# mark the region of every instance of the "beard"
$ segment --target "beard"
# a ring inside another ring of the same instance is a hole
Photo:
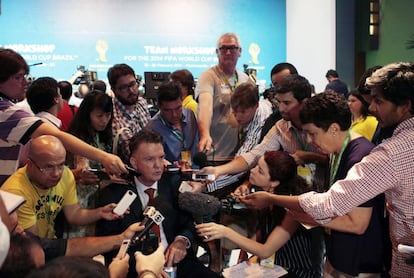
[[[124,106],[135,105],[137,103],[139,95],[137,94],[128,94],[128,96],[127,97],[123,97],[119,95],[117,95],[117,98],[121,104],[126,105]]]

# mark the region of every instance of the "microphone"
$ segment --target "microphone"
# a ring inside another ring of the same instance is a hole
[[[202,168],[206,167],[208,163],[207,156],[205,152],[197,152],[193,157],[192,161],[201,168]]]
[[[186,211],[192,213],[193,216],[196,223],[202,223],[205,216],[210,217],[218,213],[222,205],[220,200],[213,196],[207,194],[196,192],[184,192],[179,195],[178,200],[178,204],[181,209]]]
[[[168,201],[163,198],[159,196],[154,198],[153,202],[149,203],[143,212],[144,218],[140,224],[144,226],[143,230],[135,233],[131,240],[131,244],[135,244],[142,240],[144,237],[154,225],[160,225],[163,221],[165,219],[163,215],[167,213],[170,208]]]
[[[36,63],[29,65],[29,67],[41,65],[43,64],[43,62],[39,62],[37,63]]]

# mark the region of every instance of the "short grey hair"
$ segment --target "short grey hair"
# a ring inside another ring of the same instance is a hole
[[[239,37],[236,33],[230,32],[229,32],[222,34],[218,39],[216,45],[217,48],[221,47],[220,46],[220,42],[223,38],[228,37],[234,38],[236,40],[237,46],[241,48],[242,46],[241,47],[241,42]]]

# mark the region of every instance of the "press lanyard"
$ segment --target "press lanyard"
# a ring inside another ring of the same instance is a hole
[[[330,186],[334,183],[335,179],[340,163],[343,153],[350,139],[350,131],[348,131],[343,143],[341,147],[340,154],[339,152],[338,157],[334,152],[331,156],[330,167]]]
[[[218,66],[217,65],[217,70],[220,74],[220,79],[225,83],[223,84],[227,85],[230,89],[232,93],[234,90],[238,85],[238,75],[237,71],[235,71],[234,86],[231,86],[231,85],[228,78],[224,73],[222,69]]]
[[[176,128],[170,125],[171,126],[170,130],[173,135],[181,142],[183,146],[183,150],[186,150],[186,145],[185,138],[181,135],[183,134],[181,134],[174,129]],[[166,122],[163,118],[164,117],[160,116],[160,119],[164,126],[168,127],[167,123]]]
[[[95,140],[97,149],[98,148],[100,148],[100,141],[99,134],[97,131],[95,134]]]
[[[36,192],[39,198],[39,200],[42,204],[44,209],[46,219],[48,224],[50,225],[52,224],[51,220],[52,208],[52,203],[53,187],[49,189],[49,206],[47,207],[42,198],[36,187],[32,182],[28,176],[28,178],[32,186]]]

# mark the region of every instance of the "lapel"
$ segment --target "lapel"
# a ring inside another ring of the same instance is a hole
[[[141,200],[135,184],[134,182],[132,185],[131,183],[131,190],[138,195],[137,197],[131,205],[130,208],[130,213],[132,218],[135,219],[140,219],[140,221],[143,217],[143,212]]]

